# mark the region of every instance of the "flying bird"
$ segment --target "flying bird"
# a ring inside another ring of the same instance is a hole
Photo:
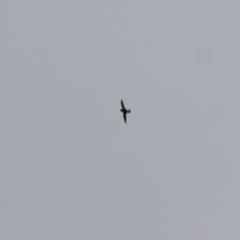
[[[121,100],[121,103],[122,109],[119,110],[123,113],[123,117],[126,124],[127,122],[127,118],[126,117],[127,113],[130,113],[131,112],[130,108],[129,110],[126,109],[124,105],[123,100]]]

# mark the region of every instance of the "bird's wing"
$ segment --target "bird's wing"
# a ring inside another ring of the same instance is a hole
[[[127,113],[125,112],[124,111],[123,115],[125,123],[127,123],[127,118],[126,117]]]
[[[122,99],[121,101],[121,105],[124,110],[125,108],[123,101]]]

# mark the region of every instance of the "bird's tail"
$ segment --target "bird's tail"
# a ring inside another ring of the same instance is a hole
[[[129,108],[128,113],[131,113],[131,110]]]

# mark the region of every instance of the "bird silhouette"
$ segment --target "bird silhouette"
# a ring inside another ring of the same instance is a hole
[[[126,124],[127,122],[127,118],[126,117],[127,113],[130,113],[131,112],[130,108],[129,110],[126,109],[124,105],[123,100],[121,100],[121,103],[122,109],[119,110],[123,113],[123,117]]]

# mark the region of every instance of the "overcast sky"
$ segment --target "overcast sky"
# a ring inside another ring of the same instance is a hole
[[[240,3],[236,1],[207,0],[105,1],[16,1],[8,0],[0,3],[0,160],[0,239],[9,240],[43,239],[50,240],[80,239],[85,240],[215,240],[240,240],[240,57]],[[120,108],[121,98],[131,112],[125,125]]]

